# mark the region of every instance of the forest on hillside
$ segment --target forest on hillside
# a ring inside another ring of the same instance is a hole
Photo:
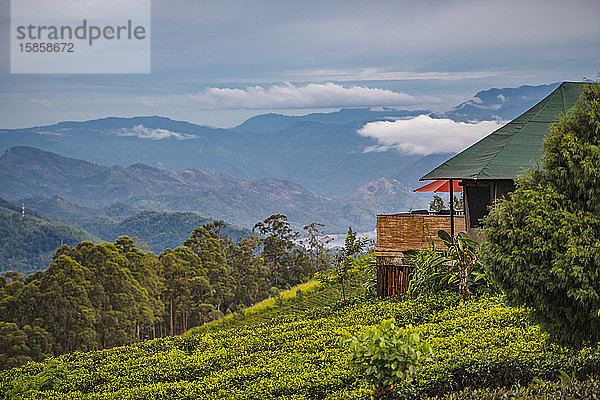
[[[0,202],[0,261],[0,272],[10,270],[17,271],[24,275],[46,268],[52,260],[53,255],[57,248],[64,244],[72,246],[82,241],[100,242],[99,238],[79,228],[57,222],[48,221],[29,214],[24,215],[10,208],[4,207]]]
[[[64,244],[56,251],[48,268],[25,277],[15,272],[7,272],[0,280],[0,368],[12,367],[31,360],[40,360],[47,356],[80,350],[84,351],[112,347],[154,338],[181,334],[192,328],[252,305],[293,285],[304,282],[329,266],[331,254],[325,247],[320,224],[314,223],[305,227],[304,237],[291,229],[285,215],[274,215],[255,225],[257,235],[250,235],[238,241],[225,234],[227,227],[221,220],[197,228],[181,246],[163,251],[158,255],[140,250],[131,238],[123,235],[113,243],[95,243],[84,241],[72,247]],[[304,240],[304,246],[299,246],[295,240]]]
[[[7,271],[15,271],[22,275],[25,275],[46,269],[53,259],[54,251],[63,244],[74,246],[81,241],[90,241],[96,243],[113,242],[122,236],[128,236],[135,240],[137,247],[159,254],[168,248],[175,248],[183,243],[197,227],[214,222],[213,220],[192,212],[176,212],[140,210],[117,203],[102,209],[93,209],[79,206],[65,201],[58,197],[47,199],[43,198],[29,199],[18,204],[26,204],[24,216],[21,207],[0,198],[0,273]],[[221,228],[221,233],[229,236],[236,242],[249,234],[250,230],[227,224]]]

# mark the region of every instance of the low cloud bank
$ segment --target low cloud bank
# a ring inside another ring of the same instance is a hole
[[[347,87],[334,83],[312,83],[304,85],[296,85],[288,83],[283,83],[270,86],[251,86],[244,88],[226,88],[210,87],[200,92],[180,95],[175,95],[164,97],[142,98],[143,103],[149,106],[155,106],[163,103],[192,105],[197,108],[208,110],[231,109],[245,109],[254,110],[277,109],[328,108],[386,106],[394,107],[401,106],[411,106],[419,104],[426,100],[433,101],[437,99],[416,97],[405,93],[379,88],[372,88],[364,86],[353,86]]]
[[[138,125],[132,128],[127,128],[119,129],[115,132],[119,136],[132,136],[144,139],[148,139],[157,140],[164,139],[172,137],[178,140],[192,139],[195,136],[182,134],[164,129],[154,128],[147,128],[142,125]]]
[[[460,152],[497,129],[503,125],[495,121],[485,121],[474,124],[453,121],[449,119],[436,119],[426,115],[421,115],[413,119],[390,121],[379,121],[368,123],[356,132],[362,136],[376,138],[378,145],[366,147],[363,152],[386,151],[390,149],[396,149],[405,153],[426,155],[440,153]]]

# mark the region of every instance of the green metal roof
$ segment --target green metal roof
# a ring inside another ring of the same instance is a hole
[[[555,122],[561,113],[567,113],[575,104],[580,96],[584,83],[574,82],[563,82],[560,86],[529,110],[439,166],[420,179],[423,180],[448,179],[514,179],[526,169],[535,168],[542,155],[542,146],[543,140],[550,132],[549,124]]]

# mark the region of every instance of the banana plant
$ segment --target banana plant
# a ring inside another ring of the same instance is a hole
[[[456,288],[461,295],[463,301],[469,301],[471,297],[471,288],[475,285],[478,289],[490,292],[499,292],[498,288],[486,273],[484,266],[479,261],[478,253],[480,244],[469,238],[465,233],[460,233],[453,239],[445,230],[439,230],[438,236],[444,244],[445,250],[437,248],[431,242],[429,248],[418,252],[412,251],[404,252],[405,256],[412,261],[415,266],[409,285],[409,294],[416,295],[421,293],[426,294],[432,293],[451,287]]]
[[[471,293],[469,287],[469,280],[472,272],[479,272],[478,270],[482,269],[482,265],[478,259],[479,244],[475,241],[469,238],[465,233],[461,232],[453,239],[445,230],[439,230],[438,235],[442,240],[447,248],[445,254],[448,261],[448,267],[449,283],[454,283],[458,286],[458,290],[462,297],[462,301],[469,301],[471,297]]]

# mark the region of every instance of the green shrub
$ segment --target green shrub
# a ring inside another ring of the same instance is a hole
[[[566,382],[562,381],[539,381],[526,385],[517,384],[509,388],[488,388],[476,389],[470,388],[457,392],[450,393],[444,396],[434,398],[438,400],[444,399],[461,400],[485,400],[508,399],[533,400],[581,399],[595,400],[600,399],[600,381],[594,377],[590,377],[582,381],[574,380]]]
[[[433,294],[439,291],[447,288],[447,283],[445,278],[447,275],[447,269],[444,265],[445,260],[440,251],[436,250],[434,246],[429,247],[429,248],[415,252],[407,252],[408,257],[414,265],[414,269],[410,277],[408,289],[408,294],[412,296]]]
[[[558,342],[579,347],[587,343],[596,344],[600,338],[600,320],[598,313],[600,306],[600,167],[600,84],[589,84],[584,88],[580,102],[554,125],[550,134],[545,141],[541,170],[532,172],[517,181],[517,187],[509,199],[496,201],[485,221],[484,231],[487,239],[482,256],[492,275],[513,305],[526,305],[533,308],[532,315]]]
[[[479,293],[498,293],[499,291],[496,285],[491,279],[483,265],[479,261],[479,244],[462,232],[453,239],[445,230],[439,230],[438,235],[445,245],[445,250],[437,249],[431,240],[428,248],[418,251],[406,251],[405,255],[415,266],[409,282],[408,293],[413,296],[421,294],[430,295],[445,289],[456,289],[461,295],[463,301],[470,301],[472,289]]]
[[[427,342],[421,341],[420,335],[412,329],[410,325],[405,328],[396,326],[395,318],[383,320],[380,324],[368,328],[356,336],[347,335],[345,341],[349,346],[349,356],[351,363],[365,378],[376,386],[376,393],[381,392],[387,387],[392,387],[401,382],[411,383],[423,362],[428,360],[432,349]]]

